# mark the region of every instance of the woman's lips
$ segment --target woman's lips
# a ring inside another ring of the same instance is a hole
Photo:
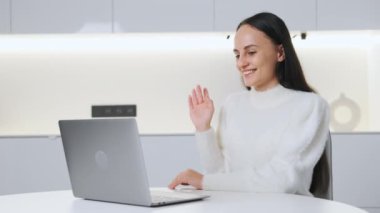
[[[244,76],[245,75],[249,75],[255,72],[257,70],[255,69],[251,69],[249,70],[245,70],[242,72]]]

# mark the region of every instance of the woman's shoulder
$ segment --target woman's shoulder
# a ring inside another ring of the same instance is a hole
[[[300,107],[296,107],[301,111],[305,111],[306,113],[310,113],[310,111],[318,111],[322,113],[324,113],[328,111],[328,104],[326,100],[318,94],[313,92],[295,91],[293,89],[294,98],[294,102]]]
[[[327,105],[327,104],[326,100],[319,95],[319,94],[312,92],[297,91],[293,90],[296,98],[302,103],[309,104],[307,103],[314,105]]]

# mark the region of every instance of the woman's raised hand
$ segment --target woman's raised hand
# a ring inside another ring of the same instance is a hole
[[[204,131],[208,130],[211,126],[211,122],[214,111],[214,105],[212,100],[210,99],[209,94],[207,89],[205,88],[202,89],[201,86],[197,85],[192,91],[192,95],[189,95],[188,101],[190,113],[190,117],[197,131]]]

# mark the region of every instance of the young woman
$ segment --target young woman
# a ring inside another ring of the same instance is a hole
[[[173,189],[180,184],[189,184],[198,189],[264,192],[279,192],[311,195],[310,190],[314,167],[322,155],[329,132],[328,128],[329,116],[327,103],[310,88],[305,79],[303,72],[291,41],[289,32],[284,22],[274,14],[268,13],[260,13],[242,21],[237,28],[233,51],[236,57],[236,65],[245,85],[250,90],[230,95],[225,102],[221,110],[218,128],[216,132],[210,125],[214,110],[214,106],[207,89],[197,86],[189,97],[190,117],[196,129],[196,138],[201,158],[201,162],[205,169],[205,175],[190,169],[180,173],[168,187]]]

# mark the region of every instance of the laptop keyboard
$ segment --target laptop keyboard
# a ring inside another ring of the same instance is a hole
[[[183,198],[175,196],[174,198],[174,196],[170,196],[156,195],[152,195],[152,202],[155,203],[171,202],[174,201],[182,200]]]
[[[184,200],[193,199],[199,196],[196,196],[198,195],[187,193],[171,192],[159,191],[151,191],[151,196],[153,204],[154,203],[164,203]]]

